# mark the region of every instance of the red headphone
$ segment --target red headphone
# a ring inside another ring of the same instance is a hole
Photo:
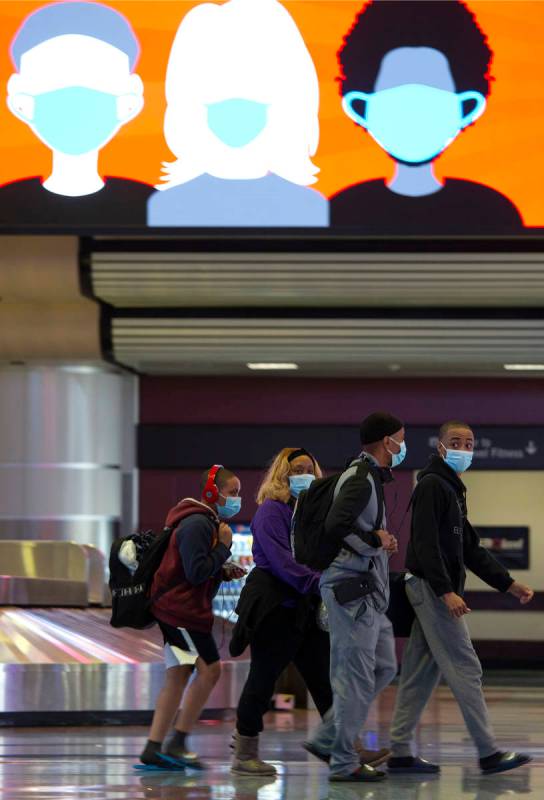
[[[210,503],[216,503],[219,497],[219,491],[215,481],[218,472],[225,467],[222,465],[213,465],[209,471],[207,481],[202,493],[202,499]]]

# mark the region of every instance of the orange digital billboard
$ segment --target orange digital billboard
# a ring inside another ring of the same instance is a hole
[[[423,235],[512,235],[544,228],[542,143],[544,139],[544,4],[538,0],[231,0],[216,3],[173,0],[50,3],[4,0],[0,5],[0,79],[6,100],[0,107],[0,228],[4,230],[136,231],[149,232],[211,228],[276,228],[349,231],[368,236]]]

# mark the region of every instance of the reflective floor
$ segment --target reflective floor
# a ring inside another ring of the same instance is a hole
[[[233,725],[231,720],[201,722],[190,744],[208,761],[207,773],[140,773],[134,769],[147,732],[142,728],[0,729],[0,800],[50,800],[54,798],[125,799],[165,798],[169,800],[235,800],[327,800],[455,800],[464,798],[476,800],[526,796],[544,800],[544,688],[491,687],[487,695],[501,746],[529,751],[535,759],[532,765],[501,776],[482,777],[477,769],[474,750],[468,739],[456,706],[448,691],[441,689],[424,717],[420,732],[420,753],[426,757],[439,760],[443,768],[441,776],[431,780],[395,776],[374,787],[346,785],[329,786],[327,768],[304,753],[299,744],[316,722],[315,712],[270,714],[262,740],[263,756],[277,765],[279,776],[275,781],[235,777],[230,774],[228,743]],[[367,729],[365,744],[370,748],[385,744],[394,696],[392,689],[386,691],[372,712]]]

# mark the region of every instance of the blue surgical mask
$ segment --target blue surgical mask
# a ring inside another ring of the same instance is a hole
[[[444,460],[456,473],[462,473],[469,469],[473,460],[473,452],[460,450],[447,449],[442,443],[440,443],[445,451]]]
[[[229,99],[224,101],[211,104],[207,106],[208,112],[208,125],[210,129],[222,142],[231,147],[236,148],[244,147],[257,137],[265,127],[267,123],[268,105],[259,102],[242,99]]]
[[[117,97],[111,94],[83,87],[70,87],[36,95],[33,119],[30,124],[40,138],[53,150],[69,155],[76,156],[97,150],[109,140],[120,124],[117,113]]]
[[[307,490],[311,484],[315,479],[315,475],[311,474],[301,474],[299,475],[295,475],[289,476],[289,480],[291,495],[295,497],[298,497],[302,491]]]
[[[229,519],[235,516],[240,512],[242,501],[240,497],[235,497],[229,496],[225,497],[221,495],[225,500],[225,505],[221,506],[217,505],[217,512],[220,518],[225,519]]]
[[[472,91],[457,93],[421,84],[408,84],[372,93],[352,91],[343,96],[342,106],[348,116],[368,131],[381,147],[396,160],[411,164],[419,164],[432,161],[451,144],[461,131],[476,120],[485,111],[486,99],[480,92]],[[464,104],[472,100],[471,110],[465,113]]]
[[[399,466],[404,460],[406,456],[407,450],[405,441],[397,442],[394,438],[390,437],[392,441],[400,447],[400,453],[393,453],[388,450],[392,456],[392,468]]]

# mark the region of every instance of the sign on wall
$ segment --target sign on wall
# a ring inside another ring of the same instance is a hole
[[[529,553],[529,527],[479,526],[475,526],[481,539],[481,544],[497,558],[503,566],[510,570],[526,570],[530,568]]]
[[[525,470],[544,469],[544,429],[533,427],[492,427],[484,428],[476,427],[475,432],[475,445],[472,469],[518,469]],[[424,428],[408,428],[406,433],[409,445],[407,466],[415,468],[424,463],[430,454],[436,451],[438,440],[436,429]]]
[[[173,425],[157,425],[145,424],[138,427],[138,466],[145,469],[205,468],[215,461],[219,454],[235,468],[262,469],[278,449],[278,443],[289,442],[302,443],[313,452],[325,469],[343,469],[349,457],[356,457],[359,451],[359,429],[354,426],[315,425],[305,426],[270,425],[254,426],[232,425],[225,426]],[[472,470],[544,470],[544,428],[530,427],[479,427],[475,429],[476,445]],[[418,470],[424,467],[432,454],[436,453],[437,427],[414,427],[407,425],[406,430],[407,456],[400,469]]]

